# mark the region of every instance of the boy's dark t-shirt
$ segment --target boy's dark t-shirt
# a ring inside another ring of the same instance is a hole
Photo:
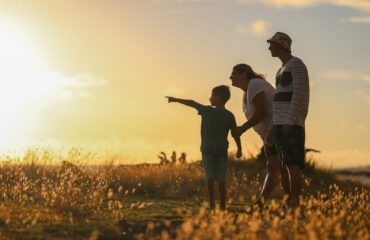
[[[197,108],[198,114],[202,116],[201,127],[201,151],[204,153],[222,155],[227,155],[228,145],[229,144],[227,139],[229,130],[237,127],[234,115],[229,111],[225,109],[215,108],[211,106],[206,106],[202,105]]]

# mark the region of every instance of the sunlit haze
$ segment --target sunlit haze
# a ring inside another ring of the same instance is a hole
[[[277,31],[287,32],[293,38],[292,51],[293,55],[303,59],[309,70],[311,89],[311,98],[308,117],[306,123],[306,146],[320,150],[320,154],[312,155],[320,165],[333,168],[370,165],[370,47],[370,0],[317,0],[313,1],[281,0],[154,0],[133,1],[59,0],[12,1],[2,0],[0,4],[0,153],[5,154],[23,151],[32,147],[48,147],[64,150],[73,147],[81,147],[94,152],[108,152],[122,154],[130,162],[156,162],[158,153],[164,150],[168,155],[173,151],[186,152],[191,160],[200,160],[200,119],[195,110],[174,104],[168,104],[164,96],[169,95],[196,100],[208,105],[212,87],[225,84],[230,86],[232,96],[227,108],[234,113],[238,124],[242,124],[245,120],[242,109],[242,91],[232,87],[229,78],[233,65],[243,62],[249,64],[258,72],[264,73],[271,84],[275,87],[275,74],[281,63],[279,59],[271,57],[266,40]],[[244,155],[256,154],[262,143],[252,130],[242,136]],[[235,150],[235,143],[230,140],[230,149]]]

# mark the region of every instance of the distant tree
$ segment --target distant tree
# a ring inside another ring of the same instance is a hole
[[[157,157],[160,159],[160,164],[176,164],[177,162],[181,164],[186,164],[187,162],[187,156],[185,152],[182,152],[180,156],[181,157],[177,157],[177,155],[176,151],[173,151],[170,159],[168,158],[166,153],[162,151]]]
[[[177,159],[177,155],[175,150],[174,152],[173,150],[171,158],[172,164],[176,164]]]
[[[166,153],[164,152],[160,152],[160,155],[159,153],[158,157],[160,160],[160,164],[169,164],[170,162],[170,161],[167,157]]]
[[[186,159],[187,155],[186,157],[186,153],[182,152],[179,158],[178,159],[179,163],[182,164],[186,164],[187,160]]]

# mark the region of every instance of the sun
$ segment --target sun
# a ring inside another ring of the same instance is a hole
[[[50,76],[45,56],[41,52],[28,34],[21,28],[13,22],[0,19],[0,117],[0,149],[8,147],[14,147],[14,142],[19,142],[15,139],[20,137],[24,131],[31,127],[32,123],[26,120],[25,112],[31,112],[33,107],[41,101],[55,93],[59,86]]]

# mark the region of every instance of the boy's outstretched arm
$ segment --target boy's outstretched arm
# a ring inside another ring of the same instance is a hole
[[[239,158],[242,156],[242,149],[241,144],[240,135],[236,133],[236,129],[238,128],[235,128],[231,130],[231,133],[234,139],[237,146],[237,150],[236,157]]]
[[[202,105],[192,100],[183,99],[167,96],[165,97],[167,98],[169,103],[174,102],[180,103],[187,106],[192,107],[196,109],[198,109],[204,105]]]

